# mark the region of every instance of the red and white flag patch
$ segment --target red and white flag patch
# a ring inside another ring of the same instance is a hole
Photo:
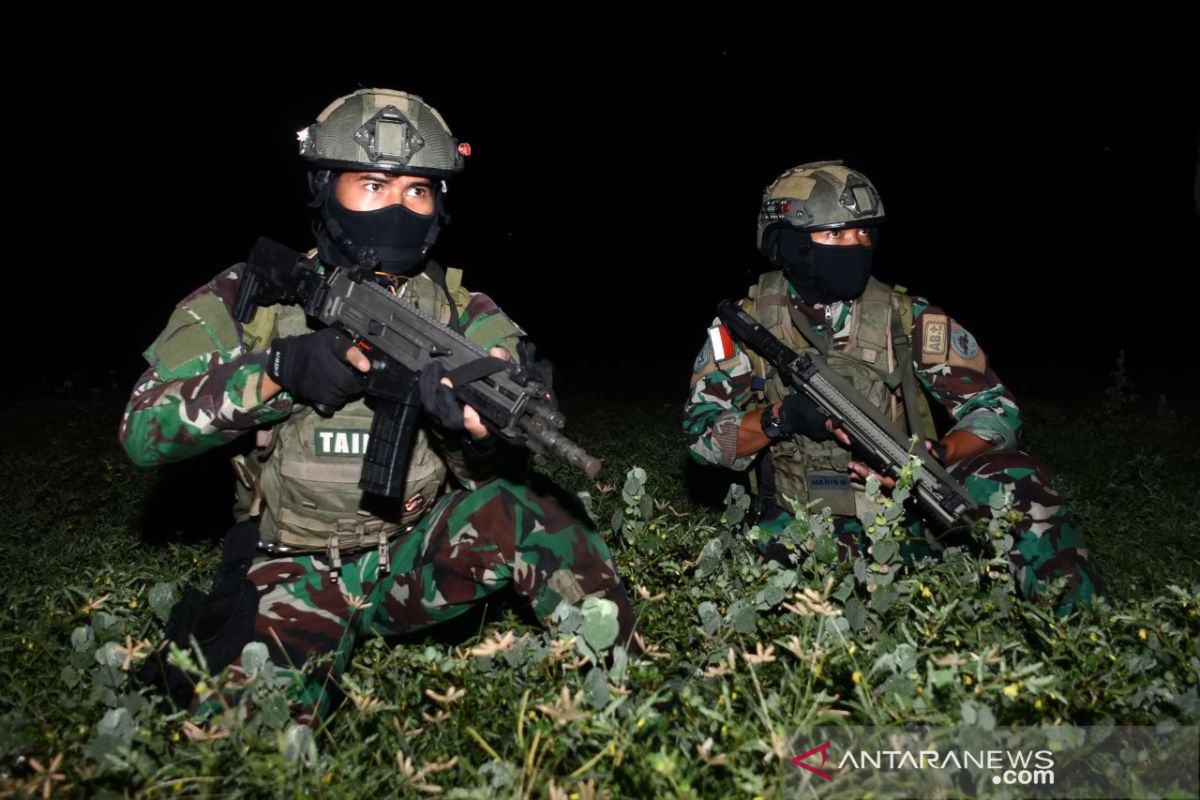
[[[726,359],[732,356],[734,352],[732,339],[730,334],[724,325],[716,325],[708,329],[709,342],[713,360],[718,362]]]

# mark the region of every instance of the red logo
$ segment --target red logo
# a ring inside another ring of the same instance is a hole
[[[831,775],[805,762],[805,759],[814,754],[819,752],[821,759],[820,766],[824,766],[826,762],[828,749],[831,745],[831,742],[827,742],[811,749],[793,758],[792,763],[817,775],[827,780],[831,780]]]

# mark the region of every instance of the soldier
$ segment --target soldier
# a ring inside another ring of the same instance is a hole
[[[373,414],[361,395],[370,362],[336,329],[311,330],[302,309],[288,304],[261,308],[245,327],[231,313],[244,265],[236,265],[180,301],[160,337],[144,352],[150,366],[136,383],[119,431],[129,457],[142,466],[185,459],[233,441],[253,444],[234,458],[239,494],[221,568],[208,598],[195,591],[172,618],[173,637],[186,642],[189,632],[202,642],[211,669],[232,662],[249,640],[265,642],[277,664],[299,666],[312,656],[333,654],[332,665],[301,677],[298,718],[307,721],[327,709],[326,668],[340,675],[360,634],[406,634],[454,617],[497,590],[510,585],[543,618],[563,600],[576,603],[589,594],[607,598],[617,605],[622,642],[632,634],[633,612],[609,551],[595,531],[550,500],[496,474],[504,450],[471,407],[458,404],[435,372],[421,377],[421,398],[426,414],[409,453],[404,494],[397,499],[361,493],[357,484]],[[444,221],[444,180],[461,171],[470,147],[455,140],[440,114],[414,94],[366,88],[335,100],[299,136],[318,219],[316,259],[330,268],[375,261],[379,283],[501,358],[521,360],[523,332],[485,295],[463,289],[460,270],[442,268],[427,255]],[[256,550],[281,556],[262,561]],[[328,418],[315,409],[337,409]]]
[[[1104,589],[1082,533],[1052,486],[1046,469],[1016,446],[1021,421],[1019,408],[972,334],[943,310],[871,277],[871,267],[885,208],[868,178],[837,161],[803,164],[780,175],[765,191],[756,229],[759,249],[776,270],[764,273],[740,305],[793,350],[819,353],[865,397],[908,431],[923,430],[932,441],[936,436],[925,393],[953,417],[953,427],[930,448],[984,509],[995,491],[1010,486],[1023,521],[1017,524],[1009,557],[1019,593],[1029,599],[1044,593],[1049,581],[1065,575],[1068,584],[1057,602],[1061,613]],[[862,536],[863,480],[874,472],[866,464],[852,460],[849,439],[807,396],[792,391],[757,354],[745,350],[717,323],[694,364],[684,423],[691,455],[699,461],[741,471],[760,461],[759,505],[764,555],[788,563],[788,551],[777,536],[812,499],[832,510],[843,557]]]

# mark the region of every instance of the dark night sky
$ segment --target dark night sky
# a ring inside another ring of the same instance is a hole
[[[114,157],[85,183],[101,193],[71,202],[94,226],[71,250],[88,253],[72,278],[71,311],[120,321],[86,343],[92,365],[110,364],[122,385],[133,383],[140,353],[162,326],[175,300],[245,254],[258,234],[308,247],[307,193],[294,135],[335,97],[363,86],[381,85],[418,93],[444,114],[456,136],[474,147],[466,172],[450,185],[452,221],[437,249],[440,262],[465,268],[467,286],[493,295],[554,360],[612,364],[643,358],[674,370],[691,362],[719,298],[741,295],[763,265],[754,248],[755,215],[763,186],[788,166],[817,159],[842,158],[877,182],[889,214],[875,274],[931,297],[974,331],[1009,382],[1028,384],[1050,374],[1085,375],[1100,384],[1122,346],[1134,373],[1149,378],[1193,341],[1192,309],[1200,305],[1200,231],[1196,211],[1197,106],[1194,84],[1175,70],[1135,72],[1101,58],[1024,65],[1035,77],[1016,78],[1000,64],[968,61],[965,48],[913,68],[905,58],[854,66],[852,57],[765,59],[752,48],[721,45],[558,45],[431,48],[426,55],[343,59],[333,67],[289,50],[253,55],[248,42],[186,46],[167,38],[106,54],[76,105],[77,118],[94,122],[89,139]],[[72,339],[72,328],[47,331],[50,342]]]

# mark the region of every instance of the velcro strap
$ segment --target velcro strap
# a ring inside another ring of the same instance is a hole
[[[486,356],[464,364],[445,374],[455,386],[463,386],[471,382],[507,369],[512,366],[511,362],[491,356]]]

